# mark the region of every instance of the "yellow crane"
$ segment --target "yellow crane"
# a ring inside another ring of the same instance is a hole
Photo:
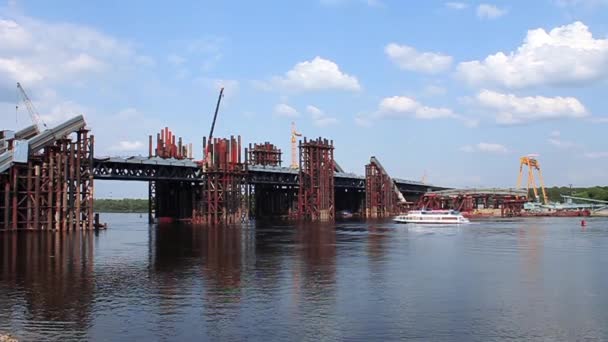
[[[539,197],[533,170],[537,170],[539,182],[541,187],[543,198],[543,203],[548,205],[548,200],[543,181],[542,174],[539,161],[535,158],[539,155],[529,154],[531,155],[524,156],[520,158],[520,169],[518,178],[517,183],[517,188],[521,188],[521,183],[523,176],[523,169],[526,165],[528,169],[527,190],[527,196],[529,196],[530,187],[531,189],[532,187],[536,201]]]
[[[297,156],[297,137],[301,137],[302,135],[301,133],[297,132],[295,124],[295,122],[292,122],[291,125],[291,168],[293,169],[297,169],[299,168],[299,164]]]

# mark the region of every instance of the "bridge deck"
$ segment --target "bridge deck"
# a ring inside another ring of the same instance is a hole
[[[102,180],[133,180],[146,181],[163,180],[186,181],[198,181],[202,179],[202,171],[194,161],[187,159],[180,160],[171,158],[167,159],[155,157],[150,158],[139,156],[133,157],[117,157],[95,158],[94,163],[94,178]],[[262,166],[249,166],[248,170],[251,176],[251,184],[268,184],[297,185],[299,172],[300,171],[286,167]],[[365,176],[344,172],[335,172],[335,187],[340,188],[348,188],[365,189]],[[446,188],[420,182],[402,179],[394,178],[395,183],[401,191],[423,193],[429,190],[438,190]]]

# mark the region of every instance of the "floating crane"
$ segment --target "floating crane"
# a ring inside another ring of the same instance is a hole
[[[533,170],[537,170],[539,182],[541,187],[543,198],[543,202],[545,205],[548,204],[548,200],[545,189],[541,171],[540,164],[537,159],[538,155],[533,154],[529,154],[520,158],[520,169],[518,178],[517,183],[517,188],[521,188],[521,183],[523,176],[523,170],[524,166],[528,166],[527,192],[528,197],[531,186],[535,195],[535,200],[539,200],[539,197]]]
[[[17,87],[22,98],[26,106],[32,121],[37,127],[40,130],[41,126],[45,129],[47,129],[47,125],[43,122],[40,116],[34,106],[32,102],[29,98],[27,94],[24,89],[18,81],[17,83]],[[18,109],[18,105],[17,104],[16,109]]]
[[[299,164],[297,156],[297,137],[301,137],[303,135],[297,131],[295,126],[295,122],[292,122],[291,127],[291,168],[294,169],[298,169],[299,167],[298,163]]]

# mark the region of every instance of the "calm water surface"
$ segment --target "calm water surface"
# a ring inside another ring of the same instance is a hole
[[[26,341],[53,340],[148,341],[317,340],[387,340],[456,341],[532,340],[553,341],[608,340],[608,219],[592,218],[583,230],[578,219],[517,219],[506,221],[487,221],[467,226],[434,228],[380,223],[344,222],[326,226],[265,224],[219,229],[183,226],[149,227],[142,216],[127,214],[104,214],[102,219],[110,224],[110,230],[101,233],[43,234],[0,234],[0,332],[9,332]]]

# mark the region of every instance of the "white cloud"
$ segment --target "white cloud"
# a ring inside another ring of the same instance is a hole
[[[75,72],[97,71],[101,71],[104,67],[103,63],[97,59],[85,53],[82,53],[75,57],[69,60],[65,63],[66,71],[77,73]]]
[[[354,121],[357,126],[364,127],[371,127],[372,125],[370,119],[365,116],[359,115],[354,118]]]
[[[203,86],[211,92],[217,97],[221,88],[224,88],[224,98],[229,99],[233,98],[239,91],[240,87],[240,83],[238,80],[228,79],[217,79],[201,77],[193,80],[194,84]]]
[[[578,145],[575,143],[570,141],[562,140],[560,131],[555,130],[551,132],[549,137],[547,141],[552,145],[556,147],[565,149],[573,147]]]
[[[352,76],[341,71],[338,65],[333,61],[317,56],[312,60],[298,63],[282,77],[277,77],[273,78],[273,83],[278,87],[286,87],[294,90],[307,91],[335,89],[351,91],[359,91],[361,87],[356,77]]]
[[[481,61],[477,60],[460,63],[457,69],[458,76],[472,84],[496,84],[510,88],[518,88],[543,85],[574,85],[588,83],[608,76],[608,39],[594,39],[587,26],[581,22],[575,22],[568,25],[557,27],[548,32],[541,28],[528,31],[527,35],[523,43],[517,50],[506,53],[500,52],[490,55]]]
[[[313,120],[313,124],[316,126],[321,127],[325,127],[338,123],[338,119],[334,117],[329,116],[317,107],[310,105],[306,106],[306,111],[310,113]]]
[[[14,98],[16,82],[22,82],[27,89],[35,89],[39,92],[46,87],[54,87],[59,84],[82,84],[93,77],[104,77],[112,73],[117,74],[139,65],[149,65],[154,62],[150,57],[138,55],[130,44],[85,26],[63,23],[47,22],[20,15],[11,14],[0,20],[0,99],[6,98],[9,91]]]
[[[496,123],[503,124],[518,124],[544,120],[567,118],[582,118],[589,115],[586,109],[576,98],[570,97],[544,97],[542,96],[518,97],[512,94],[505,94],[488,90],[481,90],[475,99],[480,106],[496,111]]]
[[[40,115],[40,119],[49,127],[52,127],[78,115],[85,115],[85,119],[89,111],[86,107],[72,101],[61,101],[50,99],[45,99],[39,103],[37,108],[41,108],[43,110]]]
[[[274,109],[274,113],[276,116],[290,118],[294,118],[299,117],[299,112],[294,108],[286,104],[282,103],[281,104],[277,104]]]
[[[461,2],[446,2],[445,5],[448,8],[456,10],[462,10],[468,8],[468,4]]]
[[[111,147],[110,150],[122,152],[131,152],[141,150],[144,146],[144,144],[140,141],[119,141],[119,143]]]
[[[587,152],[583,155],[587,158],[592,159],[608,158],[608,151],[602,151],[600,152]]]
[[[470,153],[475,152],[489,153],[498,154],[505,154],[509,152],[508,148],[501,144],[495,143],[481,142],[475,145],[466,145],[461,147],[460,150],[464,152]]]
[[[411,117],[422,119],[432,119],[456,117],[455,113],[451,109],[439,107],[430,107],[421,104],[411,97],[401,96],[393,96],[382,99],[379,105],[379,109],[375,116],[378,118],[388,118]]]
[[[477,16],[482,19],[495,19],[500,17],[506,14],[507,10],[506,9],[502,9],[494,5],[483,3],[485,4],[482,4],[478,5],[476,12]]]
[[[385,52],[389,59],[401,69],[406,70],[415,71],[432,74],[441,72],[449,69],[452,63],[452,57],[444,54],[431,52],[418,52],[415,48],[405,45],[399,45],[395,43],[390,43],[385,48]]]
[[[452,111],[451,109],[443,107],[435,107],[427,106],[419,102],[414,98],[406,96],[393,96],[387,97],[381,100],[376,111],[369,115],[358,115],[355,119],[356,125],[366,127],[371,126],[372,120],[393,119],[411,118],[429,120],[446,118],[460,120],[468,127],[477,127],[478,121],[463,116]]]
[[[596,117],[591,119],[591,122],[598,123],[608,123],[608,117]]]

